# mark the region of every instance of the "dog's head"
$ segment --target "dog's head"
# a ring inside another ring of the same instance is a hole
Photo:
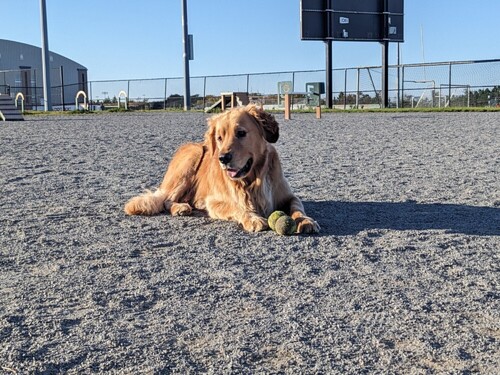
[[[249,105],[245,107],[233,109],[218,115],[214,116],[208,120],[209,128],[205,136],[205,142],[212,156],[218,159],[220,166],[227,174],[230,179],[235,180],[244,178],[249,175],[253,168],[260,163],[265,155],[267,148],[267,143],[275,143],[279,137],[279,126],[273,116],[262,109],[254,105]]]

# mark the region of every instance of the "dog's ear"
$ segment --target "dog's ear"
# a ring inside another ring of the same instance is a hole
[[[261,108],[254,105],[248,105],[245,109],[247,113],[254,117],[257,121],[262,127],[264,134],[264,138],[270,143],[274,143],[278,141],[279,135],[279,126],[273,115],[265,111]]]
[[[215,130],[216,119],[217,118],[213,117],[209,119],[208,120],[208,128],[205,134],[204,144],[208,149],[209,154],[212,155],[215,153],[216,149]]]

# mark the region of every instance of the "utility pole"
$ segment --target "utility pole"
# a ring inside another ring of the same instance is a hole
[[[191,106],[190,87],[189,61],[189,52],[190,50],[188,32],[187,7],[187,0],[182,0],[182,15],[183,37],[183,48],[184,70],[184,85],[185,89],[184,96],[184,110],[186,111],[190,110]]]
[[[46,7],[45,0],[40,0],[40,17],[41,23],[42,45],[42,61],[43,83],[44,107],[44,111],[51,111],[52,109],[51,91],[50,68],[50,59],[48,41],[47,22],[46,11]]]

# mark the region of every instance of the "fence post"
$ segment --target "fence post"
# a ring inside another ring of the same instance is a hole
[[[165,78],[164,81],[164,104],[163,109],[166,110],[167,106],[167,84],[168,78]]]
[[[93,103],[92,88],[92,81],[88,82],[90,83],[89,88],[89,99],[91,103]],[[95,109],[94,107],[93,109]]]
[[[64,90],[64,80],[63,67],[61,64],[60,69],[60,77],[61,91],[61,95],[62,111],[65,111],[65,107]]]
[[[448,107],[451,107],[451,91],[452,73],[452,64],[450,61],[449,66],[449,79],[448,96]]]
[[[128,80],[127,83],[127,94],[129,98],[130,96],[130,80]]]
[[[356,98],[356,109],[359,109],[359,97],[360,89],[359,91],[360,81],[360,68],[357,68],[357,81]]]
[[[208,77],[204,76],[203,79],[204,82],[203,87],[203,108],[205,111],[206,105],[206,78]]]
[[[347,105],[347,67],[344,71],[344,110],[346,109]]]
[[[37,84],[36,69],[33,70],[33,71],[35,86],[34,95],[34,99],[32,96],[29,100],[27,96],[25,99],[26,99],[26,104],[31,104],[31,108],[33,109],[33,105],[36,105],[35,109],[36,111],[38,106],[37,97],[37,91],[38,87]]]
[[[402,71],[401,76],[401,108],[404,108],[404,85],[405,79],[404,81],[405,73],[405,67],[406,66],[402,65],[401,70]]]
[[[285,103],[285,108],[284,119],[286,120],[290,120],[291,116],[290,116],[291,98],[291,94],[287,93],[286,92],[284,101]]]

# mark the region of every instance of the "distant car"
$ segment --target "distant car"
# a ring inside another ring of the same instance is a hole
[[[491,107],[500,107],[500,99],[498,98],[490,98],[488,101],[488,105]]]

